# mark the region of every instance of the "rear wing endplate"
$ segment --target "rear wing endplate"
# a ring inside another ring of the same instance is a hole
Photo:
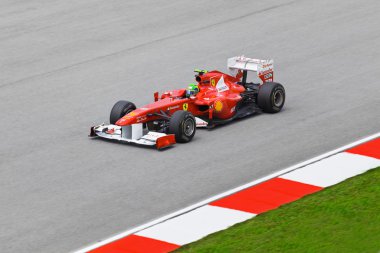
[[[250,71],[257,72],[257,76],[264,82],[272,82],[273,80],[273,61],[272,59],[268,60],[263,60],[250,58],[242,56],[237,56],[235,57],[229,58],[227,62],[227,66],[231,74],[235,76],[242,70],[245,74],[245,76],[247,71]]]

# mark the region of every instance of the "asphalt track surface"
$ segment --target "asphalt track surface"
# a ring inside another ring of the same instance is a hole
[[[177,210],[214,195],[379,131],[380,123],[380,1],[329,0],[261,1],[106,1],[95,0],[71,1],[22,1],[0,0],[0,121],[1,125],[0,150],[0,252],[68,252]],[[211,130],[199,130],[191,143],[178,145],[163,152],[87,138],[89,126],[106,121],[113,103],[120,99],[128,99],[140,106],[152,101],[154,91],[184,87],[193,80],[193,68],[226,70],[226,58],[240,54],[257,58],[273,58],[275,62],[275,79],[285,85],[287,93],[286,105],[282,113],[271,115],[263,114]]]

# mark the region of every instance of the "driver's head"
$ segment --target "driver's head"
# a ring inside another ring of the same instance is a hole
[[[197,85],[193,83],[189,84],[186,90],[186,97],[188,98],[192,96],[195,96],[199,91],[199,89],[198,85]]]

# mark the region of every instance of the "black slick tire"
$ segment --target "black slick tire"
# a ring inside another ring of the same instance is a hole
[[[186,143],[191,141],[195,134],[196,130],[196,122],[194,116],[189,112],[180,110],[175,112],[174,113],[170,119],[169,124],[169,133],[175,135],[176,142],[181,143]]]
[[[128,101],[121,100],[116,103],[115,104],[111,110],[110,115],[110,122],[111,124],[115,124],[119,119],[128,113],[136,109],[136,106],[132,103]]]
[[[258,94],[257,103],[260,108],[265,112],[270,113],[275,113],[280,112],[285,102],[285,90],[283,86],[279,83],[272,82],[268,82],[261,85]]]

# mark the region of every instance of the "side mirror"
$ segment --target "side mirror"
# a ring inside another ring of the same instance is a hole
[[[158,101],[159,97],[159,92],[155,92],[154,95],[154,100],[155,102]]]

